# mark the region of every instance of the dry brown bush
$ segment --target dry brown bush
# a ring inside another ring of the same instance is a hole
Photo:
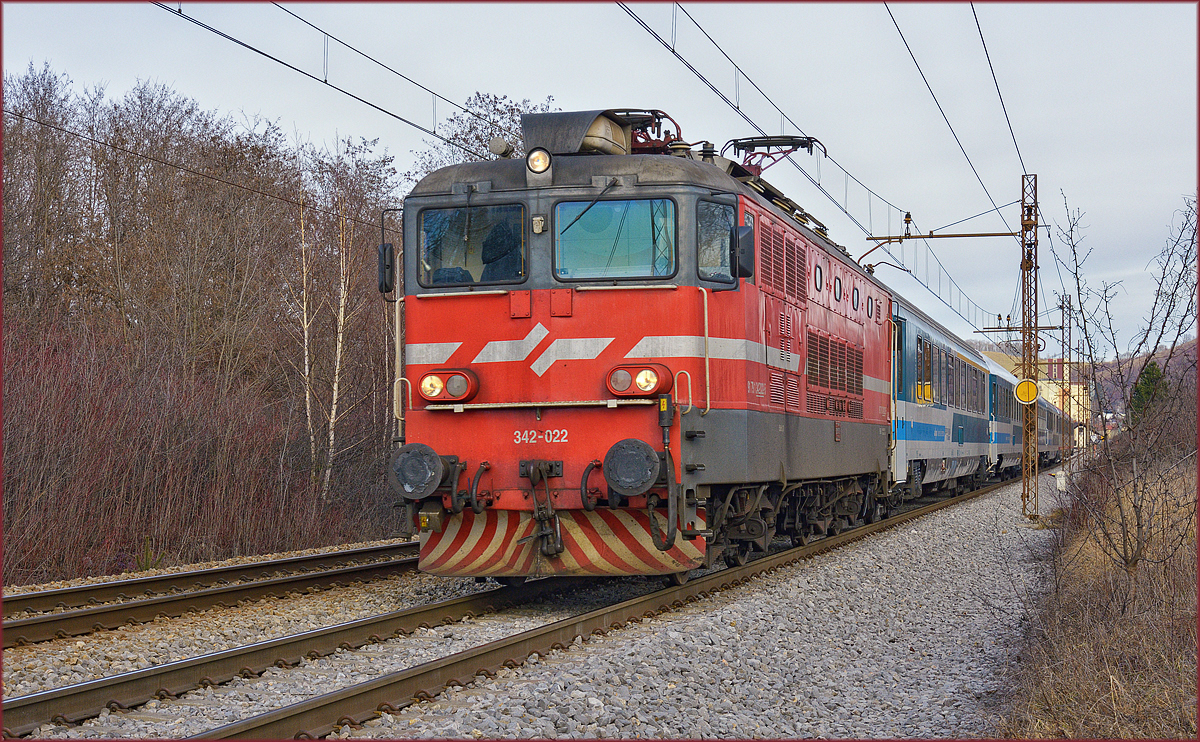
[[[1197,699],[1197,593],[1196,534],[1194,526],[1187,530],[1187,544],[1180,549],[1158,540],[1149,544],[1147,559],[1130,575],[1103,550],[1083,519],[1068,518],[1066,544],[1056,559],[1057,583],[1031,628],[1027,651],[1018,674],[1011,714],[1001,732],[1012,738],[1195,738]],[[1173,484],[1174,496],[1195,502],[1196,480],[1193,465],[1178,469]]]

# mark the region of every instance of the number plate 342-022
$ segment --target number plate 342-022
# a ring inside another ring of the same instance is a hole
[[[525,443],[529,444],[538,443],[568,443],[568,431],[565,429],[551,429],[542,431],[532,430],[520,430],[514,431],[514,443],[521,444]]]

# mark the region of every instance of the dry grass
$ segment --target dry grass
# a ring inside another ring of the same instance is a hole
[[[1144,562],[1130,575],[1102,551],[1084,523],[1069,523],[1067,538],[1057,558],[1056,589],[1050,594],[1032,628],[1009,718],[1001,731],[1008,738],[1197,738],[1197,573],[1194,519],[1183,548],[1151,550],[1154,561]],[[1194,504],[1196,485],[1194,471],[1178,477],[1176,494],[1187,493]]]

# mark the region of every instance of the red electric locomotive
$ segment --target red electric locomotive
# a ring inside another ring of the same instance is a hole
[[[436,574],[520,579],[526,576],[664,574],[679,579],[722,556],[731,564],[743,562],[778,534],[800,542],[881,515],[887,481],[890,405],[889,294],[823,234],[824,228],[761,178],[761,163],[815,142],[807,138],[764,138],[730,143],[747,157],[740,163],[721,157],[707,141],[697,148],[682,141],[677,124],[660,111],[611,110],[522,116],[527,158],[460,164],[435,171],[416,185],[403,206],[403,295],[396,304],[398,450],[389,466],[389,478],[405,509],[404,524],[421,533],[420,569]],[[391,249],[381,248],[380,289],[392,292]]]

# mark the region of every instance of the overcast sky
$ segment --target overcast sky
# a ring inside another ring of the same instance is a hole
[[[873,244],[842,208],[874,235],[896,234],[905,209],[925,233],[1020,199],[1021,172],[1036,173],[1043,217],[1040,309],[1057,305],[1063,279],[1049,251],[1065,218],[1063,199],[1084,212],[1089,281],[1122,282],[1118,319],[1122,342],[1132,337],[1149,305],[1149,261],[1167,239],[1175,213],[1197,188],[1197,6],[1193,4],[979,3],[975,9],[1014,134],[1010,134],[970,4],[894,4],[889,7],[967,155],[958,146],[884,4],[686,4],[682,5],[744,73],[743,77],[682,11],[667,3],[632,3],[636,14],[768,134],[797,132],[778,111],[826,146],[830,159],[800,153],[795,159],[838,203],[819,191],[794,166],[780,162],[763,175],[830,227],[830,236],[857,257]],[[679,121],[684,139],[724,142],[758,133],[617,4],[302,4],[285,5],[302,18],[452,101],[461,103],[477,91],[552,103],[563,110],[656,107]],[[139,79],[161,82],[212,111],[271,119],[303,140],[332,145],[340,136],[378,138],[404,171],[429,135],[149,3],[3,3],[3,66],[7,75],[47,62],[82,88],[103,85],[117,99]],[[428,129],[454,111],[448,104],[330,40],[269,3],[173,3],[169,6]],[[1013,239],[930,240],[929,244],[964,295],[990,315],[1018,313],[1019,248]],[[981,337],[906,273],[881,265],[877,275],[965,337]],[[939,272],[921,247],[905,243],[903,262],[938,288]],[[993,213],[941,231],[1009,231]],[[968,311],[943,274],[940,295]],[[1019,206],[1000,209],[1010,229],[1019,229]],[[839,166],[880,196],[870,198]],[[1054,311],[1042,323],[1059,324]]]

